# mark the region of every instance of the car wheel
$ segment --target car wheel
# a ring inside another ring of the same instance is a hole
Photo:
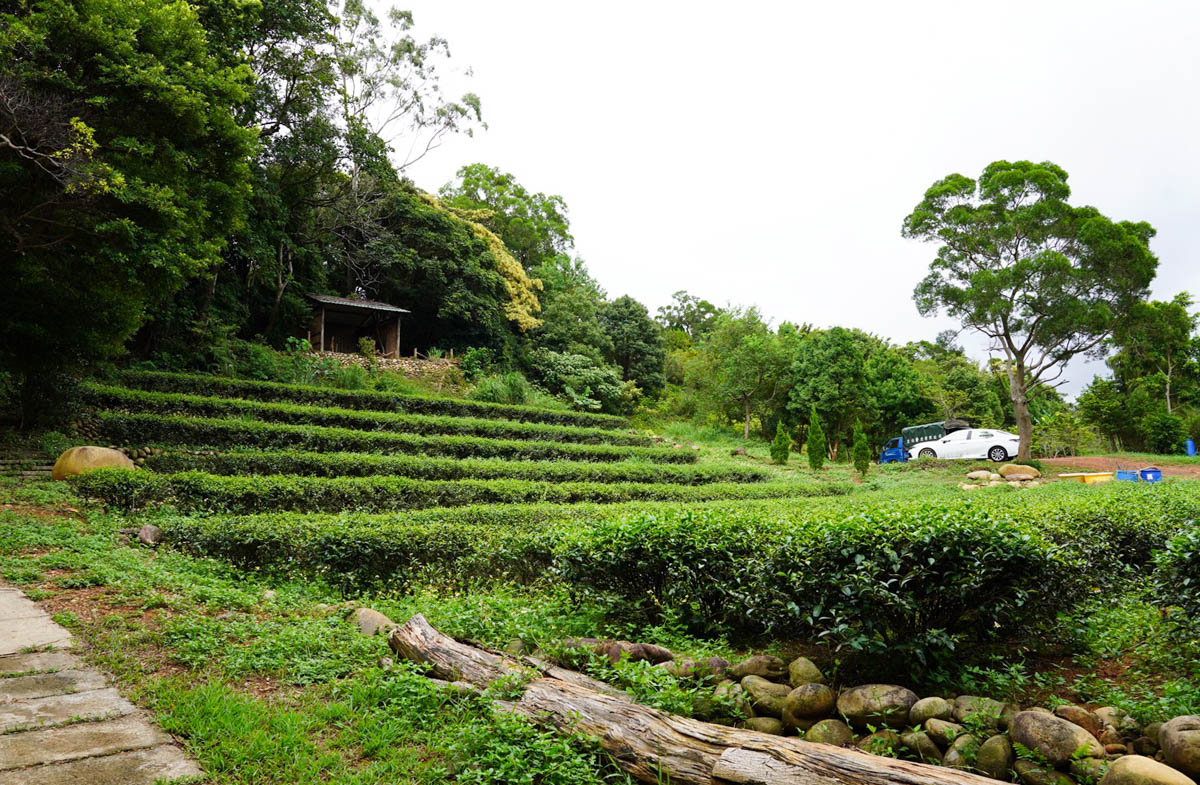
[[[925,448],[920,450],[918,454],[919,458],[936,458],[936,453],[933,449],[929,448]]]
[[[988,458],[992,461],[997,463],[1002,462],[1007,460],[1009,456],[1005,448],[1001,446],[995,446],[988,451]]]

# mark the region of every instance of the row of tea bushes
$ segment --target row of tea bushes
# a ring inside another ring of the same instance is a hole
[[[655,447],[629,447],[551,442],[495,439],[461,436],[423,436],[399,433],[259,422],[252,420],[203,418],[101,411],[82,426],[104,441],[119,444],[185,445],[215,448],[248,447],[268,449],[296,449],[329,452],[343,451],[400,453],[463,458],[499,458],[511,460],[559,460],[616,462],[634,458],[660,463],[686,464],[697,462],[695,451]]]
[[[607,605],[616,617],[642,623],[670,620],[696,633],[746,639],[766,633],[779,637],[819,637],[839,647],[846,662],[868,663],[877,675],[906,675],[933,670],[974,647],[1039,634],[1112,575],[1128,569],[1146,569],[1151,556],[1186,519],[1168,517],[1200,508],[1200,494],[1185,485],[1069,489],[1065,485],[1036,493],[965,499],[876,503],[847,499],[716,502],[684,508],[672,504],[483,506],[379,516],[321,516],[275,515],[172,520],[163,525],[173,542],[246,565],[320,573],[349,587],[382,580],[398,588],[413,579],[454,584],[493,579],[554,580]],[[1136,535],[1148,543],[1144,551],[1122,546]]]
[[[142,371],[125,371],[120,378],[125,385],[153,391],[239,398],[269,402],[283,402],[364,410],[505,420],[579,427],[613,429],[627,428],[630,424],[625,418],[595,413],[550,410],[529,406],[508,405],[449,398],[438,398],[369,391],[350,391],[324,387],[225,378],[205,375]]]
[[[85,383],[82,388],[86,403],[102,409],[212,418],[248,418],[268,422],[346,428],[369,431],[392,431],[417,435],[455,435],[489,438],[630,446],[650,446],[654,441],[647,435],[612,430],[477,418],[379,412],[286,403],[274,403],[177,393],[151,392]]]
[[[469,479],[446,481],[381,476],[361,477],[311,477],[290,475],[226,476],[193,471],[171,474],[108,469],[77,476],[72,480],[80,493],[128,511],[154,504],[169,504],[183,511],[224,511],[249,514],[278,511],[323,512],[354,510],[378,512],[482,504],[617,502],[652,500],[687,502],[727,499],[752,499],[848,494],[849,484],[780,482],[772,483],[716,483],[694,486],[659,483],[546,482],[512,479],[490,480]]]
[[[169,451],[153,454],[146,458],[144,466],[158,472],[202,471],[222,475],[288,474],[327,477],[346,477],[388,475],[433,480],[482,479],[520,479],[550,482],[667,483],[682,485],[701,485],[718,482],[758,483],[768,480],[771,475],[760,468],[735,465],[709,466],[685,465],[665,465],[631,461],[612,463],[569,461],[510,461],[494,459],[442,458],[414,455],[383,455],[351,452],[325,453],[293,450],[267,451],[243,450],[205,453]]]

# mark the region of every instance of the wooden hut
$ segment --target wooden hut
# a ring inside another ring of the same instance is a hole
[[[361,338],[368,337],[375,341],[377,353],[385,357],[398,357],[401,316],[411,312],[398,306],[376,301],[311,293],[306,296],[315,303],[316,308],[309,332],[309,341],[319,351],[357,352]]]

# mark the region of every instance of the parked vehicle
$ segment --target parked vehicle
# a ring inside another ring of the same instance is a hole
[[[907,427],[902,430],[902,436],[888,441],[880,457],[880,463],[905,462],[913,458],[913,451],[923,444],[940,440],[951,433],[971,428],[965,420],[952,420],[943,421]]]
[[[917,457],[933,457],[945,459],[988,459],[995,462],[1003,462],[1018,454],[1019,437],[1015,434],[994,429],[962,429],[949,434],[940,440],[928,442],[916,450]]]

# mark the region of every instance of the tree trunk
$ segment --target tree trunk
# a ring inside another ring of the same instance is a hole
[[[632,702],[627,696],[585,676],[527,658],[519,661],[455,641],[433,629],[420,613],[390,633],[389,644],[398,655],[429,667],[435,677],[483,687],[511,673],[535,671],[543,675],[529,682],[517,703],[497,702],[498,707],[538,722],[548,722],[561,732],[595,737],[622,770],[643,782],[679,785],[728,785],[734,783],[770,785],[996,785],[994,780],[951,769],[872,755],[861,751],[707,723],[666,713]]]
[[[749,401],[745,401],[744,404],[744,422],[743,439],[748,440],[750,431],[751,413],[751,405]]]
[[[1032,419],[1028,404],[1027,392],[1025,388],[1025,368],[1021,361],[1009,361],[1008,372],[1010,384],[1010,396],[1014,410],[1014,415],[1017,425],[1019,440],[1017,460],[1030,460],[1032,450]]]

